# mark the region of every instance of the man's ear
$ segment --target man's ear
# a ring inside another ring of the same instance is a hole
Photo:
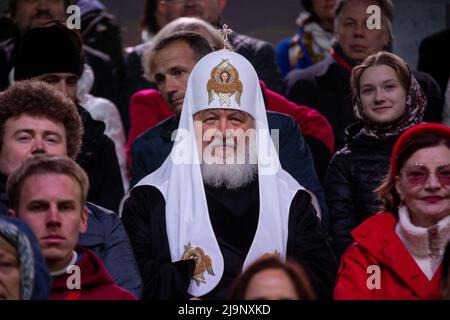
[[[10,217],[15,217],[17,218],[18,216],[15,211],[16,210],[10,209],[8,209],[7,215]]]
[[[88,212],[89,212],[86,206],[84,206],[83,210],[82,208],[80,223],[79,230],[80,234],[84,234],[87,230],[88,226]]]

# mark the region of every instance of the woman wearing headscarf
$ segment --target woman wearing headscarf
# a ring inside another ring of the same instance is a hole
[[[362,222],[377,212],[379,206],[374,191],[383,177],[387,174],[389,167],[389,160],[394,145],[400,135],[410,127],[421,122],[426,106],[426,99],[422,90],[405,62],[396,55],[383,51],[368,57],[358,66],[353,69],[351,79],[354,104],[354,113],[358,122],[346,128],[346,146],[334,155],[329,165],[324,186],[329,213],[330,231],[336,256],[340,258],[347,247],[352,241],[350,232]]]
[[[450,238],[450,128],[442,125],[429,123],[413,126],[401,135],[395,145],[391,157],[389,173],[376,191],[382,203],[382,212],[369,218],[351,232],[355,241],[343,255],[338,274],[334,295],[334,299],[403,299],[440,299],[442,295],[440,286],[443,256],[446,245]]]
[[[39,249],[38,242],[32,232],[26,224],[18,220],[0,216],[0,300],[47,300],[50,294],[51,280],[46,264]]]

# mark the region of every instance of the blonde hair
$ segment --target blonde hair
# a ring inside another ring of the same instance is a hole
[[[61,156],[45,154],[39,154],[30,158],[18,169],[8,177],[6,188],[11,208],[18,211],[22,188],[28,178],[35,175],[58,174],[67,175],[76,181],[80,188],[81,198],[81,208],[85,205],[89,188],[89,182],[88,177],[84,170],[73,160],[66,156]]]

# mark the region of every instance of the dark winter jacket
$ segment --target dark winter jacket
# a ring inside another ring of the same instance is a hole
[[[383,177],[388,173],[391,153],[398,136],[392,136],[381,140],[361,134],[362,124],[357,123],[348,127],[346,133],[347,141],[346,146],[335,154],[330,162],[325,181],[324,186],[329,215],[329,228],[333,241],[333,245],[337,259],[341,257],[347,246],[353,242],[351,231],[366,219],[379,211],[380,207],[374,191],[379,185]]]
[[[79,165],[85,170],[89,178],[90,186],[87,200],[113,211],[117,212],[120,201],[124,194],[122,179],[116,153],[114,144],[104,133],[105,126],[103,122],[94,120],[86,110],[78,105],[78,109],[83,125],[84,130],[81,150],[76,160]]]
[[[351,73],[337,62],[334,58],[331,56],[310,67],[303,70],[294,70],[288,74],[286,78],[287,84],[287,90],[286,95],[288,99],[298,104],[303,104],[315,109],[328,119],[334,131],[336,151],[343,148],[345,143],[345,128],[356,121],[353,113],[352,94],[350,83],[350,77]],[[440,122],[442,117],[442,110],[443,104],[439,87],[432,77],[425,73],[413,71],[415,77],[423,89],[427,98],[427,106],[424,117],[424,122]]]

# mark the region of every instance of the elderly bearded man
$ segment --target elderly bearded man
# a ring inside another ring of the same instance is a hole
[[[190,75],[174,146],[170,155],[159,169],[144,178],[132,189],[124,203],[122,219],[130,238],[143,279],[144,289],[144,299],[181,299],[195,297],[220,299],[225,297],[232,281],[239,272],[256,259],[265,254],[278,254],[284,259],[288,257],[296,258],[307,269],[319,297],[329,297],[333,285],[336,269],[336,262],[329,245],[327,236],[321,227],[309,194],[294,178],[281,168],[277,153],[269,133],[263,97],[255,70],[245,58],[236,53],[220,50],[207,55],[198,62]],[[225,70],[230,73],[230,80],[225,85],[220,79],[220,73]],[[246,133],[246,139],[238,139],[241,133]],[[239,142],[247,141],[244,149]]]

